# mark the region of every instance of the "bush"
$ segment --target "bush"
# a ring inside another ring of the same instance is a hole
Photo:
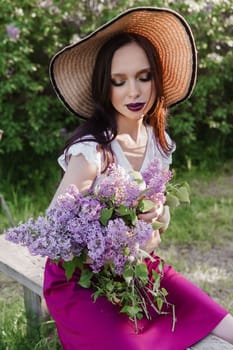
[[[19,2],[15,0],[2,0],[0,7],[0,19],[1,23],[0,32],[0,73],[1,77],[0,86],[0,128],[4,130],[4,136],[0,147],[0,177],[10,177],[11,181],[16,180],[22,180],[24,184],[31,183],[32,178],[36,178],[42,162],[51,155],[55,158],[63,145],[66,128],[71,129],[79,123],[61,104],[56,97],[49,80],[48,68],[51,57],[61,48],[94,28],[99,17],[99,13],[105,5],[105,1],[97,1],[93,8],[88,2],[72,0],[67,1],[37,0],[23,0]]]
[[[35,0],[24,0],[20,2],[8,0],[1,1],[0,19],[2,24],[0,30],[0,47],[1,51],[0,62],[0,72],[1,76],[0,87],[0,108],[1,120],[0,127],[5,131],[0,150],[1,156],[0,163],[5,174],[0,174],[7,176],[11,173],[12,179],[27,179],[33,169],[37,169],[41,163],[42,157],[59,149],[61,145],[60,129],[67,126],[71,119],[55,97],[50,85],[48,75],[48,63],[52,54],[61,47],[64,43],[69,41],[73,28],[65,24],[65,12],[70,8],[62,2],[63,8],[58,9],[54,6],[47,6],[45,1],[40,3]]]
[[[0,28],[0,72],[1,76],[0,87],[0,128],[4,130],[4,136],[0,148],[0,176],[6,175],[12,180],[31,182],[38,172],[44,159],[55,158],[63,144],[65,130],[71,130],[80,122],[68,112],[58,100],[53,91],[48,76],[48,65],[53,54],[67,44],[88,33],[120,11],[130,6],[147,5],[170,7],[183,14],[192,27],[197,43],[199,55],[199,76],[197,86],[191,99],[171,110],[170,127],[171,133],[177,144],[176,162],[180,164],[200,163],[203,159],[232,158],[232,121],[233,117],[232,86],[233,75],[232,30],[232,0],[212,0],[207,3],[203,0],[195,1],[168,0],[160,1],[120,1],[101,0],[93,2],[72,0],[62,1],[56,0],[22,0],[19,5],[18,0],[2,0],[0,7],[0,19],[2,24]],[[44,171],[41,180],[47,175]]]
[[[171,129],[177,143],[178,152],[178,158],[183,162],[200,164],[204,162],[213,163],[215,160],[232,159],[233,144],[232,140],[233,132],[232,126],[233,118],[233,105],[232,96],[233,74],[233,42],[232,38],[233,30],[232,0],[207,1],[199,1],[194,2],[174,2],[183,14],[188,20],[193,30],[197,45],[199,62],[198,78],[196,87],[193,95],[190,100],[176,107],[172,113],[176,116],[170,120]]]

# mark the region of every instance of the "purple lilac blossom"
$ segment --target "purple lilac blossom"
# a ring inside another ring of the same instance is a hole
[[[149,190],[147,193],[148,198],[149,197],[156,198],[156,194],[158,199],[159,195],[164,193],[166,189],[166,184],[172,177],[172,173],[169,169],[165,168],[163,168],[162,163],[160,159],[154,159],[150,164],[146,170],[142,172],[142,176],[146,184],[146,185]],[[161,199],[163,198],[162,196]],[[164,198],[163,201],[164,203]]]
[[[101,225],[99,221],[96,220],[89,224],[88,229],[86,232],[87,241],[88,255],[91,260],[91,265],[93,272],[98,272],[103,266],[106,260],[104,255],[105,247],[105,228]]]
[[[14,25],[12,24],[10,24],[6,26],[6,30],[9,38],[15,40],[17,40],[19,38],[20,32],[19,28],[18,28]]]
[[[121,274],[127,261],[131,261],[133,257],[137,258],[139,246],[144,246],[145,242],[151,237],[153,230],[152,225],[142,220],[137,220],[136,224],[128,226],[120,217],[110,219],[106,227],[100,223],[100,214],[102,209],[111,206],[116,207],[122,204],[129,207],[134,205],[134,201],[141,195],[142,187],[142,181],[151,190],[145,194],[150,195],[156,202],[160,202],[164,201],[164,193],[166,182],[170,180],[171,174],[170,170],[163,169],[159,160],[155,160],[142,175],[144,180],[137,181],[133,173],[129,174],[123,168],[112,165],[108,173],[99,184],[94,192],[90,191],[84,193],[80,193],[75,185],[70,185],[65,193],[59,197],[55,205],[51,208],[47,210],[45,217],[38,217],[37,220],[30,218],[27,223],[20,223],[17,227],[8,229],[6,236],[7,239],[15,243],[27,246],[32,255],[36,255],[47,256],[52,259],[59,259],[68,260],[72,259],[74,255],[79,256],[85,250],[91,261],[91,268],[94,272],[98,272],[108,260],[113,263],[116,274]]]
[[[113,220],[110,220],[106,228],[106,247],[105,254],[106,260],[112,261],[115,268],[116,273],[121,274],[122,271],[127,260],[127,256],[124,254],[126,248],[129,241],[129,233],[130,229],[121,218],[117,218]]]
[[[100,213],[103,208],[103,204],[100,203],[98,199],[94,198],[89,197],[91,196],[86,197],[84,196],[81,201],[80,205],[80,209],[79,216],[85,216],[86,220],[89,221],[98,220],[100,215]]]
[[[103,202],[107,198],[114,202],[115,206],[119,206],[120,204],[128,206],[132,206],[134,202],[138,197],[141,191],[138,185],[132,178],[128,172],[123,168],[114,164],[109,167],[108,175],[103,178],[99,185],[96,189],[96,194],[101,201],[102,198]]]

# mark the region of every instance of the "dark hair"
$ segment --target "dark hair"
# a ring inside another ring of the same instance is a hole
[[[85,123],[77,128],[68,141],[65,147],[67,150],[73,143],[81,142],[77,140],[87,135],[91,136],[85,140],[97,142],[103,150],[105,169],[113,160],[113,155],[110,143],[117,135],[117,131],[116,114],[111,102],[110,96],[111,86],[111,64],[113,56],[116,50],[127,44],[134,42],[138,44],[145,52],[149,62],[156,92],[156,100],[146,118],[145,122],[153,126],[157,140],[161,147],[163,152],[166,154],[170,151],[170,147],[167,143],[165,136],[166,116],[166,109],[162,106],[163,108],[155,108],[159,105],[161,107],[161,102],[163,99],[163,80],[162,67],[159,55],[154,47],[148,39],[140,35],[133,33],[127,33],[123,32],[112,37],[101,47],[97,56],[92,76],[92,95],[94,102],[94,111],[90,119],[86,120]]]

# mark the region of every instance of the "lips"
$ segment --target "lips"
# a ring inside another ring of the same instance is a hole
[[[127,104],[126,106],[130,111],[134,111],[135,112],[139,111],[143,109],[145,105],[144,103],[129,103],[131,104]]]

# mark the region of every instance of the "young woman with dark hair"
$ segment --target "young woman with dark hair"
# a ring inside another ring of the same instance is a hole
[[[185,20],[175,11],[150,7],[128,10],[79,42],[64,49],[53,58],[50,69],[52,82],[56,92],[68,109],[78,116],[87,120],[75,132],[67,144],[63,153],[59,158],[59,163],[65,172],[51,205],[53,206],[58,196],[64,193],[70,184],[76,185],[80,192],[94,188],[102,176],[107,176],[105,170],[111,162],[130,171],[144,171],[153,159],[159,159],[165,168],[169,167],[174,146],[166,131],[167,108],[183,101],[191,95],[196,79],[196,50],[191,30]],[[71,279],[67,280],[62,265],[53,263],[48,259],[45,269],[44,294],[48,308],[56,323],[58,332],[64,350],[144,350],[183,350],[212,333],[233,344],[233,319],[228,312],[170,266],[165,265],[160,285],[168,291],[167,301],[175,306],[176,323],[173,331],[172,326],[173,316],[171,312],[165,315],[154,314],[151,320],[144,318],[138,321],[138,332],[135,333],[133,324],[126,315],[119,312],[119,306],[111,303],[104,297],[100,297],[94,302],[92,296],[93,290],[83,288],[79,285],[80,271],[76,270]],[[139,215],[140,219],[150,223],[157,219],[164,223],[163,231],[167,228],[170,218],[168,207],[159,208],[155,206],[149,211]],[[160,231],[155,229],[145,248],[148,254],[152,254],[160,242]],[[155,267],[149,259],[145,263],[149,272]]]

